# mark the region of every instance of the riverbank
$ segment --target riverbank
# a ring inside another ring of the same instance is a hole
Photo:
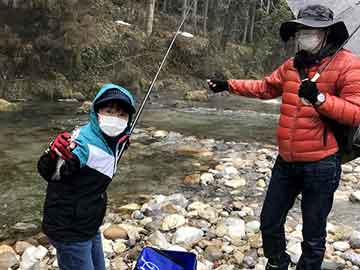
[[[147,141],[146,152],[158,147],[174,155],[190,158],[192,171],[182,179],[182,192],[171,195],[143,195],[139,194],[122,206],[111,205],[101,230],[104,237],[104,249],[108,269],[131,269],[143,246],[148,245],[166,249],[187,250],[197,254],[199,270],[229,270],[241,268],[261,270],[265,268],[266,261],[263,255],[261,237],[259,231],[259,214],[276,156],[276,147],[270,144],[250,143],[197,138],[192,136],[184,136],[179,133],[148,128],[138,130],[133,139],[134,148],[143,141]],[[360,234],[355,224],[349,224],[345,219],[337,219],[336,205],[345,203],[352,214],[356,216],[359,198],[358,193],[359,185],[357,181],[360,173],[360,162],[356,161],[343,166],[342,182],[335,196],[335,207],[328,225],[327,249],[323,268],[332,270],[341,269],[358,270],[360,265]],[[56,269],[56,260],[55,251],[48,243],[45,235],[39,234],[24,241],[5,240],[0,247],[0,262],[18,269],[14,265],[21,265],[22,269]],[[295,264],[301,252],[301,216],[299,210],[299,201],[290,213],[286,227],[288,246],[288,251]]]

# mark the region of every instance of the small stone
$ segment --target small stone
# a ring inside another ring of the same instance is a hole
[[[156,231],[150,235],[147,240],[148,241],[153,245],[158,247],[162,249],[167,249],[170,245],[165,236],[159,231]]]
[[[355,231],[351,234],[350,239],[350,244],[353,249],[360,249],[360,232],[356,231]]]
[[[113,244],[113,250],[114,250],[116,254],[120,254],[126,251],[127,249],[127,247],[123,241],[125,240],[115,240],[115,242]]]
[[[359,190],[352,193],[351,194],[349,200],[350,198],[350,201],[355,203],[360,202],[360,191]]]
[[[18,255],[22,255],[27,248],[33,246],[29,243],[24,241],[20,241],[16,242],[16,243],[14,248],[16,252]]]
[[[136,210],[142,209],[141,208],[141,206],[135,203],[130,203],[132,204],[128,204],[120,207],[116,210],[116,213],[125,214],[130,214]]]
[[[208,260],[213,261],[221,259],[223,256],[223,252],[222,252],[220,247],[219,246],[211,245],[205,249],[205,256]]]
[[[111,259],[111,269],[118,270],[128,270],[129,268],[127,264],[125,263],[123,258],[119,256],[115,257],[112,261]]]
[[[158,130],[156,131],[151,135],[155,138],[163,138],[167,137],[169,133],[166,131],[162,130]]]
[[[347,164],[343,164],[342,167],[342,172],[345,173],[351,173],[353,171],[353,167],[351,165]]]
[[[161,227],[162,230],[165,231],[169,231],[173,229],[177,228],[184,225],[186,222],[185,217],[181,215],[177,214],[173,214],[173,215],[166,216],[162,222]]]
[[[141,220],[145,217],[143,213],[139,210],[135,210],[131,215],[132,219]]]
[[[181,245],[187,247],[191,247],[195,244],[201,240],[204,234],[203,231],[197,228],[193,227],[180,227],[175,233],[173,237],[173,243]]]
[[[261,179],[259,181],[258,179],[256,186],[260,188],[266,188],[267,184],[266,184],[265,180]]]
[[[216,209],[212,207],[208,207],[206,208],[200,209],[199,208],[198,213],[200,217],[205,219],[209,221],[209,222],[213,224],[217,222],[218,218],[218,214]]]
[[[255,233],[259,232],[260,228],[260,222],[255,220],[247,223],[246,224],[246,232],[251,233]]]
[[[226,180],[224,184],[225,184],[225,186],[232,188],[238,188],[246,185],[246,179],[242,177],[238,176],[235,177],[231,180]]]
[[[206,186],[212,184],[214,182],[214,178],[212,174],[210,173],[205,173],[201,175],[200,179],[201,185]]]
[[[224,169],[225,174],[231,177],[235,176],[239,174],[238,170],[234,167],[230,166],[225,166]]]
[[[103,234],[106,239],[116,240],[117,239],[126,239],[128,238],[128,234],[126,230],[125,229],[120,227],[117,225],[111,225],[110,227],[105,230]]]
[[[190,175],[186,176],[184,180],[184,184],[191,185],[196,185],[200,184],[200,174],[192,174],[194,175]]]

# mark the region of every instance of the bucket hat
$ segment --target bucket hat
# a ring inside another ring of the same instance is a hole
[[[334,19],[334,14],[332,10],[322,5],[309,5],[300,10],[298,14],[296,19],[283,23],[280,28],[280,35],[283,41],[286,42],[288,41],[290,37],[294,36],[299,27],[322,28],[329,28],[333,31],[333,35],[339,43],[343,43],[349,36],[347,28],[344,22],[339,20]]]

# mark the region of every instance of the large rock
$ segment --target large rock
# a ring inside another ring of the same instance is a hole
[[[16,104],[12,103],[9,102],[3,99],[0,99],[0,112],[7,112],[14,111],[18,109],[18,106]]]
[[[218,214],[216,209],[212,207],[208,207],[197,210],[200,217],[207,220],[211,223],[216,223],[218,219]]]
[[[17,259],[15,251],[9,246],[5,245],[1,245],[0,248],[0,269],[11,269],[18,265],[19,263],[18,259]]]
[[[40,261],[47,255],[48,251],[45,247],[41,246],[36,247],[32,246],[28,248],[27,248],[23,254],[21,258],[21,262],[20,267],[23,270],[28,270],[39,269],[40,267]]]
[[[167,240],[165,236],[159,231],[156,231],[150,235],[147,240],[149,242],[154,246],[158,247],[162,249],[167,249],[170,245],[170,244]]]
[[[29,233],[34,231],[37,230],[38,227],[34,224],[29,223],[25,223],[19,222],[12,226],[12,230],[13,229],[18,232],[25,233]]]
[[[295,265],[299,260],[302,253],[301,244],[301,243],[297,241],[290,241],[287,246],[287,251],[291,258],[291,260]]]
[[[344,252],[348,250],[349,248],[350,250],[350,244],[348,242],[342,241],[336,241],[338,242],[334,242],[333,245],[334,249],[338,251]]]
[[[32,246],[31,244],[25,241],[20,241],[16,242],[16,243],[14,248],[17,254],[22,255],[26,249]]]
[[[360,232],[356,231],[355,231],[351,234],[350,239],[350,244],[353,249],[360,249]]]
[[[183,227],[178,229],[175,233],[173,237],[173,243],[178,244],[185,247],[191,247],[195,244],[201,240],[204,234],[203,231],[197,228],[193,227]]]
[[[197,101],[204,102],[208,101],[209,97],[208,95],[208,91],[204,90],[199,90],[201,91],[190,91],[186,92],[184,98],[189,101]]]
[[[349,251],[345,252],[342,256],[342,258],[346,260],[351,262],[353,264],[360,267],[360,254],[358,254],[352,251]]]

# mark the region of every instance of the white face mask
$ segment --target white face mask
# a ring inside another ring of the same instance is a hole
[[[127,120],[118,117],[108,116],[98,114],[99,124],[100,129],[107,135],[111,137],[114,137],[122,133],[127,128],[128,122]]]
[[[298,51],[303,50],[307,51],[311,53],[317,53],[321,48],[324,42],[325,38],[325,34],[326,34],[324,30],[316,29],[303,29],[296,32],[296,39],[298,46]]]

